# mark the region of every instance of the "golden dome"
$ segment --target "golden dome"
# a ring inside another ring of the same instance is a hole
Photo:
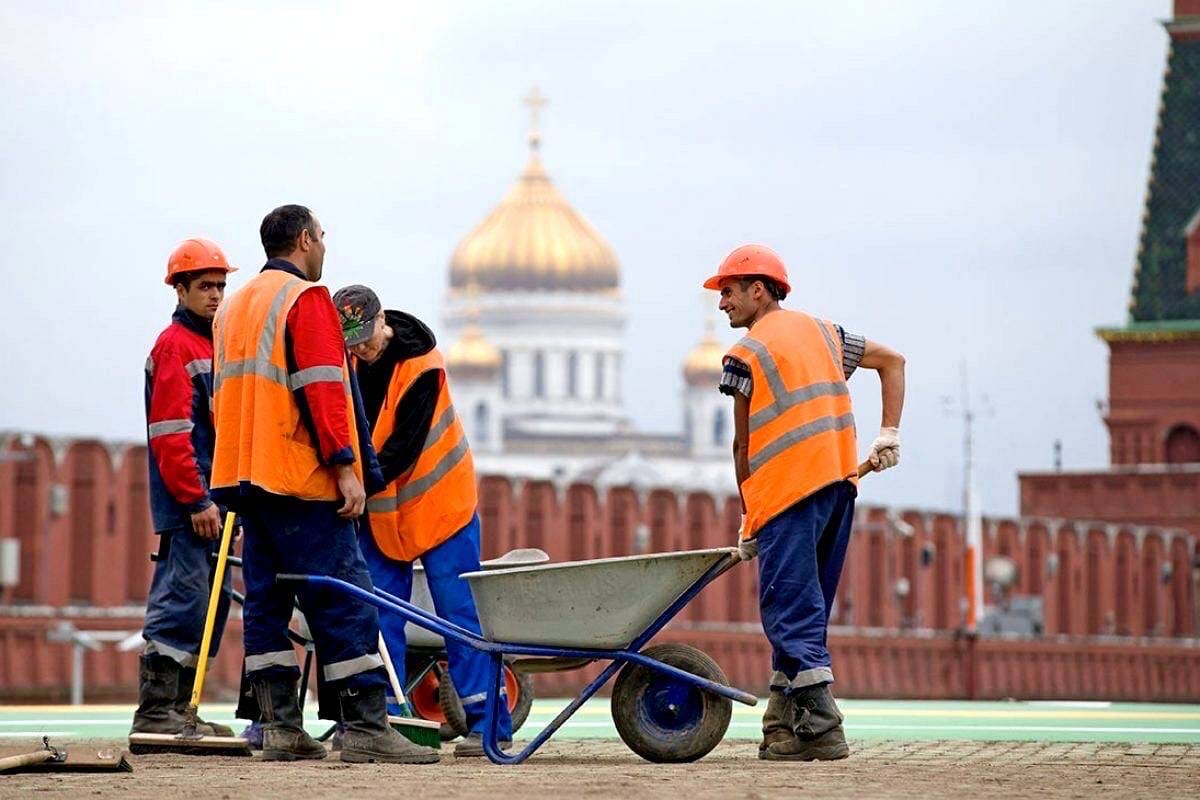
[[[686,381],[693,384],[715,382],[719,381],[723,370],[723,359],[726,353],[726,348],[722,346],[714,334],[711,320],[707,320],[706,325],[705,335],[688,356],[684,365],[684,375]]]
[[[489,215],[458,245],[450,261],[450,286],[459,291],[473,281],[484,291],[525,290],[596,291],[615,290],[619,284],[619,264],[612,249],[595,228],[567,202],[550,181],[537,154],[538,139],[536,134],[530,138],[533,152],[529,163],[516,184]]]
[[[500,370],[502,359],[499,349],[486,339],[478,327],[472,323],[465,329],[461,338],[451,346],[446,357],[446,363],[449,370],[459,373],[466,371],[491,373]]]

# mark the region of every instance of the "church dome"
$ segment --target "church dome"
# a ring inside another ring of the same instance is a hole
[[[525,290],[595,292],[616,290],[619,285],[619,265],[613,250],[596,229],[566,201],[550,180],[542,165],[538,152],[540,138],[535,129],[530,138],[531,158],[518,180],[499,204],[456,248],[450,261],[450,285],[453,290],[463,290],[472,282],[484,291],[520,291]]]
[[[684,364],[684,372],[685,380],[690,384],[714,383],[719,382],[723,369],[723,359],[726,353],[726,348],[722,346],[714,334],[711,319],[706,324],[705,335],[687,357]]]
[[[486,339],[476,325],[471,324],[466,329],[460,339],[451,346],[446,356],[447,367],[452,373],[461,374],[468,372],[479,374],[493,374],[501,368],[502,358],[499,349]]]

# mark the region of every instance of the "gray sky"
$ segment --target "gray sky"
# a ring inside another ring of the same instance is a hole
[[[1106,394],[1106,352],[1091,328],[1124,321],[1167,42],[1158,21],[1171,14],[1167,0],[1127,2],[678,2],[332,3],[72,3],[5,1],[0,7],[0,213],[9,223],[0,263],[9,301],[0,322],[5,352],[0,427],[134,439],[144,436],[141,364],[174,305],[161,277],[172,245],[191,234],[214,237],[242,269],[230,283],[235,289],[262,264],[256,228],[266,210],[289,201],[312,206],[329,233],[325,283],[369,282],[386,300],[439,326],[447,263],[454,246],[506,192],[526,160],[524,94],[536,83],[552,101],[544,116],[544,163],[563,193],[611,241],[621,261],[629,318],[624,386],[635,421],[648,430],[679,429],[680,363],[702,332],[702,281],[730,248],[750,239],[770,244],[786,258],[797,290],[787,305],[827,317],[906,353],[909,379],[901,467],[864,485],[865,501],[954,508],[959,498],[961,424],[944,413],[943,396],[960,394],[959,363],[994,409],[977,430],[984,508],[1016,512],[1016,470],[1050,467],[1052,440],[1062,438],[1068,469],[1106,465],[1108,439],[1093,402]],[[852,380],[863,451],[878,423],[878,385],[872,373]]]

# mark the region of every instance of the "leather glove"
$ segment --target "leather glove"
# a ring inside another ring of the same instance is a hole
[[[879,435],[871,444],[868,460],[877,471],[882,471],[895,466],[899,463],[900,453],[900,446],[899,431],[897,427],[882,427]]]

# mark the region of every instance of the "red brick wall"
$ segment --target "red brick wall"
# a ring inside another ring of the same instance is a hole
[[[0,536],[20,539],[23,556],[18,586],[0,590],[0,606],[80,606],[94,610],[144,604],[154,540],[146,508],[145,447],[113,448],[91,440],[53,442],[37,437],[10,437],[0,449]],[[1024,518],[985,521],[985,556],[1008,554],[1019,568],[1018,592],[1043,597],[1047,635],[1191,636],[1196,633],[1195,591],[1191,569],[1194,547],[1186,534],[1152,527]],[[847,679],[862,695],[900,679],[905,692],[962,695],[963,679],[939,672],[937,689],[921,688],[923,671],[954,660],[937,649],[907,662],[907,648],[927,648],[929,630],[954,631],[962,621],[963,554],[959,520],[951,515],[860,506],[833,620],[848,629],[887,631],[887,644],[855,645]],[[646,551],[722,546],[734,542],[740,515],[736,498],[578,485],[564,486],[484,475],[480,484],[485,556],[495,556],[515,547],[540,546],[558,560],[631,554],[644,542]],[[767,656],[757,626],[757,573],[749,566],[737,568],[706,589],[678,619],[678,626],[719,629],[738,653],[730,656],[749,685],[766,674]],[[0,698],[66,693],[68,647],[43,641],[50,617],[33,626],[27,617],[0,609],[0,628],[9,632],[0,642]],[[1119,485],[1137,487],[1170,506],[1200,507],[1199,472],[1135,477]],[[88,658],[89,686],[133,687],[137,653],[117,655],[109,649]],[[1103,483],[1085,481],[1069,488],[1052,481],[1050,490],[1097,503],[1112,502],[1112,475]],[[225,646],[219,682],[236,677],[239,638],[234,624]],[[912,680],[878,674],[893,657],[913,666]],[[110,624],[134,631],[140,624],[135,616]]]

